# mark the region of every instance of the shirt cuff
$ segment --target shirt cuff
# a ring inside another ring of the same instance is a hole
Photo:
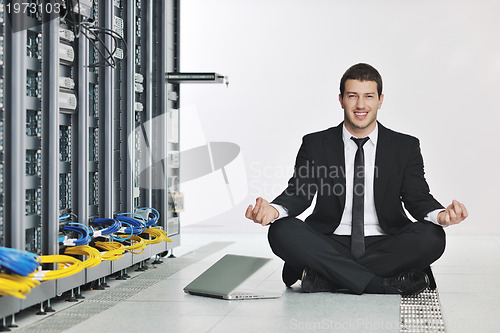
[[[436,210],[429,212],[425,218],[423,219],[425,220],[433,223],[443,227],[447,227],[438,223],[437,218],[438,214],[443,211],[445,210],[443,209],[436,209]]]
[[[288,212],[286,208],[282,206],[277,204],[271,204],[273,203],[269,204],[276,209],[278,211],[279,215],[277,219],[279,219],[284,218],[288,216]],[[272,221],[273,223],[276,219]]]

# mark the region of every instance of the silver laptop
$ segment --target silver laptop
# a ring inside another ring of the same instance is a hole
[[[228,254],[214,264],[184,288],[185,292],[190,294],[227,299],[229,300],[242,299],[278,298],[283,294],[270,292],[256,291],[236,290],[240,285],[269,261],[272,260],[267,258],[253,257]]]

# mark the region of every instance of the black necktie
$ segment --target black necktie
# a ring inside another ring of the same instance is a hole
[[[358,148],[355,156],[354,169],[353,195],[352,216],[351,247],[351,254],[356,258],[360,257],[365,253],[364,234],[364,189],[365,185],[364,182],[365,166],[363,145],[370,139],[367,137],[360,139],[352,137],[350,138],[357,144]]]

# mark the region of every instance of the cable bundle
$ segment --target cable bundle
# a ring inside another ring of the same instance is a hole
[[[152,238],[148,240],[146,240],[146,244],[157,244],[163,241],[167,242],[171,242],[173,241],[169,238],[168,238],[164,230],[157,228],[148,228],[142,233],[146,234],[149,234]]]
[[[0,266],[8,269],[17,274],[24,276],[28,276],[38,268],[40,264],[38,255],[25,251],[10,248],[0,247]]]
[[[118,47],[118,42],[121,41],[124,48],[123,54],[125,58],[127,54],[127,45],[124,38],[118,32],[102,27],[96,26],[95,22],[83,21],[79,12],[73,12],[73,8],[79,8],[79,2],[75,0],[67,0],[67,6],[66,11],[60,20],[66,21],[71,27],[77,39],[80,37],[80,33],[86,37],[91,45],[102,57],[103,61],[90,64],[89,67],[110,66],[115,69],[116,64],[115,57]],[[112,38],[114,43],[112,50],[110,50],[108,46],[100,36],[101,35],[107,35]],[[101,46],[105,50],[101,52]]]
[[[136,235],[132,235],[131,237],[130,235],[130,240],[131,245],[123,247],[127,250],[134,254],[140,254],[145,251],[146,245],[146,241],[142,238]],[[123,238],[127,237],[128,236],[122,235],[118,235]]]
[[[121,228],[121,222],[115,219],[105,218],[95,218],[92,222],[92,223],[97,225],[101,228],[93,231],[93,235],[94,237],[105,236],[109,235],[113,233],[119,232]]]
[[[42,264],[51,263],[58,263],[58,270],[41,270],[34,273],[33,275],[36,280],[42,281],[58,279],[67,277],[77,273],[84,269],[83,263],[79,260],[73,257],[64,255],[44,255],[40,256]]]
[[[26,299],[25,295],[29,293],[31,289],[40,284],[40,282],[32,279],[31,277],[25,277],[17,275],[0,274],[0,295],[4,295],[13,296],[22,299]]]
[[[87,245],[81,245],[79,246],[69,247],[65,249],[65,254],[80,255],[84,255],[89,256],[87,260],[83,261],[83,264],[84,268],[88,268],[96,266],[100,264],[102,260],[102,257],[99,251],[96,249]]]
[[[143,233],[146,228],[146,221],[141,215],[134,213],[121,213],[116,216],[117,220],[121,221],[130,225],[130,227],[127,227],[121,230],[125,233],[130,233],[136,235]],[[143,220],[141,221],[137,219],[126,216],[124,215],[133,215],[138,217]]]
[[[75,232],[81,236],[77,239],[74,239],[65,237],[61,240],[60,238],[60,243],[67,246],[75,246],[86,245],[91,242],[90,230],[86,225],[79,223],[73,222],[63,226],[63,230]]]
[[[114,242],[112,241],[108,242],[96,241],[95,246],[100,248],[106,251],[102,256],[102,260],[107,260],[112,261],[117,260],[122,257],[125,250],[124,245],[118,242]]]
[[[141,207],[143,208],[138,208],[135,210],[152,210],[152,211],[148,213],[148,221],[146,222],[146,226],[149,227],[155,226],[160,217],[160,213],[155,209],[150,207]]]

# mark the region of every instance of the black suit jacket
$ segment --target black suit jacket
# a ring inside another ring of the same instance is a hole
[[[309,207],[315,194],[317,194],[316,204],[313,213],[304,221],[320,232],[326,234],[332,234],[340,223],[345,204],[345,168],[344,147],[342,138],[343,122],[336,127],[304,136],[302,144],[297,155],[294,174],[288,183],[288,187],[272,203],[284,206],[288,211],[289,216],[295,217]],[[430,195],[429,187],[424,176],[424,169],[422,156],[420,152],[419,142],[417,138],[390,130],[378,123],[379,128],[375,162],[374,195],[376,211],[381,228],[388,234],[395,234],[407,224],[412,223],[403,210],[403,204],[409,213],[417,220],[422,221],[429,212],[444,207]]]

